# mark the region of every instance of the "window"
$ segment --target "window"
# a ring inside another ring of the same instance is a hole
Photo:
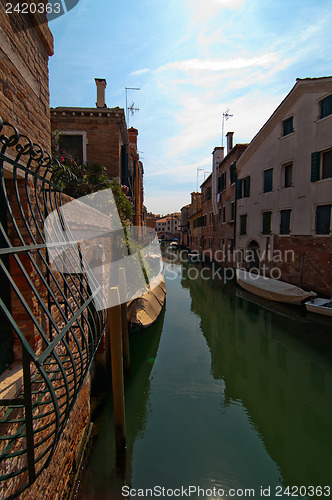
[[[332,114],[332,94],[325,98],[320,102],[321,110],[320,118],[323,118]]]
[[[232,202],[231,205],[231,221],[234,221],[235,217],[235,202]]]
[[[264,171],[264,185],[263,187],[264,193],[269,192],[271,192],[273,188],[273,168],[269,169]]]
[[[224,206],[222,207],[223,213],[223,223],[227,222],[226,221],[226,207]]]
[[[230,169],[230,184],[232,184],[236,182],[236,162],[234,161],[230,166],[229,171]]]
[[[250,176],[245,177],[247,178],[237,180],[236,183],[236,195],[237,199],[245,198],[250,196]]]
[[[290,226],[291,210],[289,209],[285,209],[287,210],[281,210],[280,213],[280,235],[286,235],[290,234]]]
[[[292,186],[292,167],[293,167],[292,163],[291,163],[284,166],[284,187],[287,188]]]
[[[225,189],[226,187],[226,172],[223,172],[218,178],[218,193]]]
[[[61,133],[59,140],[59,145],[60,155],[64,153],[64,152],[72,156],[81,166],[84,162],[83,139],[83,134],[73,134]]]
[[[312,153],[311,158],[311,182],[315,182],[322,179],[331,178],[332,176],[332,148],[324,151],[316,152]]]
[[[247,214],[245,214],[240,216],[240,235],[246,235],[247,233]]]
[[[289,135],[289,134],[293,132],[293,117],[291,117],[283,121],[283,136]]]
[[[332,177],[332,149],[331,149],[321,153],[322,173],[322,179],[328,178]]]
[[[331,204],[327,205],[321,205],[316,207],[316,234],[319,234],[326,235],[330,234],[331,216]]]
[[[272,212],[270,211],[266,212],[263,212],[263,223],[262,234],[265,235],[269,235],[271,232],[271,224]]]

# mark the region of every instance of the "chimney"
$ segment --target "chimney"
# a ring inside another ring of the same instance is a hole
[[[233,136],[234,132],[229,132],[226,134],[227,140],[227,154],[229,154],[229,153],[233,147]]]
[[[101,79],[95,78],[95,80],[97,88],[97,100],[96,104],[97,108],[106,108],[105,97],[106,81],[105,79]]]

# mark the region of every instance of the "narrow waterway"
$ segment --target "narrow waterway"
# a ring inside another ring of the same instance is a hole
[[[221,488],[225,497],[241,498],[250,496],[276,498],[300,495],[304,498],[330,498],[332,489],[332,334],[330,321],[306,315],[300,308],[278,305],[263,301],[257,302],[254,296],[245,294],[232,282],[225,283],[213,276],[213,269],[208,269],[200,276],[201,267],[180,263],[167,263],[165,270],[167,292],[166,307],[156,324],[146,331],[131,335],[132,369],[126,380],[127,455],[125,463],[116,463],[111,394],[96,424],[98,434],[94,441],[89,460],[78,495],[79,500],[128,498],[128,488],[120,492],[124,485],[132,488],[131,497],[152,498],[165,497],[167,489],[176,496],[195,498],[220,498]],[[153,495],[140,490],[156,488]]]

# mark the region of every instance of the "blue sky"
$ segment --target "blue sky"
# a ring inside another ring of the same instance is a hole
[[[222,115],[228,108],[233,117],[225,121],[224,132],[234,131],[234,143],[249,142],[255,135],[296,82],[296,78],[332,76],[332,0],[197,0],[81,0],[74,9],[49,24],[54,37],[55,53],[50,60],[50,78],[51,106],[71,106],[94,107],[96,100],[95,77],[107,79],[106,102],[109,107],[119,106],[125,108],[125,87],[140,87],[140,91],[128,91],[128,105],[133,101],[139,110],[129,118],[129,125],[139,129],[138,146],[144,167],[145,204],[148,210],[157,213],[179,211],[182,206],[190,202],[190,195],[204,179],[204,171],[211,171],[211,154],[215,146],[221,146]]]

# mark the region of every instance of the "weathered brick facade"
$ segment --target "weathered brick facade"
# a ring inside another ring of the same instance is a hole
[[[9,16],[5,14],[5,1],[1,0],[0,23],[0,117],[17,128],[21,135],[25,135],[49,153],[51,146],[51,136],[48,77],[48,57],[53,54],[53,38],[47,24],[39,24],[34,15],[21,16],[14,13]],[[77,467],[82,444],[89,428],[90,414],[90,378],[88,374],[68,417],[65,428],[49,465],[29,488],[18,497],[22,499],[43,498],[50,500],[66,498],[72,482],[72,475]],[[48,303],[49,293],[35,267],[41,270],[44,278],[46,270],[42,257],[46,255],[46,249],[39,253],[34,250],[30,253],[32,260],[25,251],[19,254],[21,269],[13,256],[9,256],[7,265],[12,279],[46,337],[50,337],[50,323],[41,304],[51,308],[53,320],[61,329],[69,318],[63,317],[59,309]],[[37,182],[37,191],[42,212],[37,210],[35,189],[27,183],[31,206],[26,195],[25,180],[18,180],[16,192],[12,168],[9,163],[4,168],[6,191],[19,229],[24,241],[21,241],[9,217],[2,220],[12,245],[19,246],[42,242],[32,218],[33,213],[40,228],[43,233],[42,213],[45,200]],[[47,448],[54,440],[51,432],[55,429],[53,405],[49,402],[44,380],[36,378],[32,386],[32,404],[39,398],[42,404],[37,411],[33,424],[35,445],[41,443],[38,452],[45,453],[36,466],[37,474],[48,456]],[[12,285],[9,295],[6,299],[15,322],[37,357],[45,348],[45,343]],[[14,351],[15,369],[3,372],[0,381],[1,397],[11,399],[23,394],[22,353],[21,345],[16,336],[13,347]],[[0,456],[19,427],[24,428],[24,407],[11,412],[12,419],[21,418],[21,423],[3,423],[0,434],[9,438],[1,441]],[[65,389],[60,378],[52,381],[60,404],[67,404],[74,393],[74,380],[70,373],[72,364],[64,361],[64,369],[68,371],[69,393],[65,397]],[[27,481],[27,472],[0,482],[0,497],[5,498],[17,492]],[[26,464],[26,453],[9,458],[4,454],[0,467],[0,475],[11,474]],[[78,358],[77,343],[69,339],[68,344],[74,358],[79,359],[75,373],[77,380],[82,379],[88,358],[83,352],[83,358]],[[65,284],[55,272],[50,288],[59,295]],[[18,437],[11,452],[24,449],[27,440]],[[63,345],[58,348],[57,355],[64,357],[66,351]],[[72,307],[76,299],[73,292],[68,302]],[[36,376],[36,370],[31,362],[31,377]],[[44,366],[54,364],[55,358],[50,358]],[[78,336],[78,344],[83,342],[82,332]],[[2,418],[7,411],[5,405],[0,414]],[[4,133],[9,134],[13,131],[7,128]],[[82,330],[87,332],[86,321]],[[114,155],[120,156],[115,147]],[[28,225],[23,222],[23,213]],[[32,292],[31,283],[37,292]],[[15,381],[11,378],[15,371]],[[38,293],[41,301],[36,299]]]
[[[139,161],[139,154],[137,148],[137,142],[138,130],[132,127],[128,131],[130,150],[131,159],[133,167],[133,186],[132,191],[134,203],[134,218],[133,222],[135,226],[143,225],[143,174],[144,172],[142,162]]]
[[[275,235],[274,240],[274,252],[280,252],[280,255],[285,256],[287,251],[289,256],[288,260],[283,259],[281,263],[276,263],[282,274],[280,279],[298,286],[307,290],[313,290],[320,294],[331,297],[331,277],[330,272],[332,264],[332,238],[329,236],[294,236],[284,237]],[[294,252],[293,256],[289,253],[290,249]]]
[[[35,15],[5,14],[5,0],[1,0],[0,21],[0,116],[18,128],[21,132],[26,134],[34,142],[41,145],[45,150],[50,151],[49,91],[48,78],[48,59],[53,53],[53,38],[47,24],[35,25],[38,20]]]
[[[129,155],[129,143],[124,114],[124,110],[120,108],[66,108],[58,107],[56,108],[51,108],[51,123],[52,131],[85,133],[86,137],[86,161],[99,163],[106,167],[108,174],[110,178],[117,178],[121,183],[125,175],[125,155]]]

